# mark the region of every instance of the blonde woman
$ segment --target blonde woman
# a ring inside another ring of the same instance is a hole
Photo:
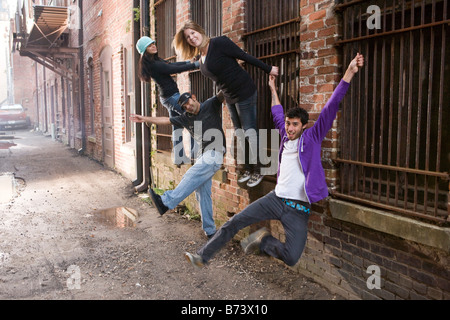
[[[268,74],[278,76],[278,67],[268,65],[245,52],[226,36],[210,38],[206,35],[203,28],[193,21],[187,21],[176,34],[173,43],[176,50],[185,59],[191,59],[200,55],[200,69],[203,75],[213,80],[224,94],[227,106],[235,129],[243,129],[245,136],[249,143],[249,159],[245,160],[243,173],[238,182],[242,183],[248,181],[247,185],[254,188],[263,178],[260,172],[260,167],[257,149],[258,145],[257,110],[257,88],[251,77],[239,64],[237,60],[242,60],[263,70]],[[240,145],[241,150],[244,150],[244,146]]]

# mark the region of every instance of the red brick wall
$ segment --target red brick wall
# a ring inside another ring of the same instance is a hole
[[[133,1],[89,0],[83,2],[84,16],[84,48],[85,90],[84,102],[86,113],[86,134],[95,138],[87,142],[87,152],[96,159],[103,160],[102,131],[101,82],[100,56],[103,50],[108,46],[112,48],[112,65],[111,83],[114,124],[114,140],[115,148],[114,152],[115,168],[119,171],[128,175],[130,162],[135,162],[135,158],[122,150],[125,139],[124,87],[123,47],[126,43],[130,54],[135,47],[131,44],[132,34],[131,26],[134,15],[133,10]],[[94,129],[90,128],[91,119],[90,104],[90,83],[93,83],[95,117],[94,118]],[[90,58],[93,62],[93,81],[89,82],[89,73],[88,62]]]

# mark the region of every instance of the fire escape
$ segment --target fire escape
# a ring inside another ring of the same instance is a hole
[[[66,7],[45,6],[33,5],[32,22],[28,17],[27,11],[25,6],[18,10],[16,17],[16,32],[14,35],[14,42],[17,43],[16,49],[18,49],[21,56],[27,56],[48,69],[71,81],[76,81],[78,76],[73,69],[75,62],[78,57],[79,49],[69,47],[69,25],[71,20],[70,9]]]
[[[79,13],[82,12],[82,6],[72,6],[68,7],[39,5],[31,5],[30,1],[25,0],[17,10],[15,20],[14,45],[15,49],[19,51],[20,55],[28,57],[45,68],[57,74],[62,77],[67,81],[73,84],[73,105],[78,105],[80,114],[78,127],[84,137],[84,127],[81,122],[84,114],[83,89],[83,68],[77,68],[83,55],[82,50],[79,46],[75,47],[70,45],[74,43],[82,43],[82,37],[83,33],[80,27],[82,23],[82,18]],[[69,133],[69,141],[74,138],[76,131],[74,123],[72,126],[72,133]],[[58,131],[60,118],[56,118],[56,131]],[[74,41],[69,38],[75,36],[79,38]],[[82,139],[82,150],[84,150],[84,139]]]

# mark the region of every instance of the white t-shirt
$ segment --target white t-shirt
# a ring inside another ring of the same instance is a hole
[[[280,171],[277,184],[275,188],[275,192],[278,197],[309,202],[305,189],[305,177],[301,167],[298,151],[298,147],[299,139],[291,141],[289,139],[284,145],[280,167]]]

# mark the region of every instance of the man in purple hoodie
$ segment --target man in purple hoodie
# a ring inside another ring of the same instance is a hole
[[[269,85],[272,96],[272,112],[275,128],[279,131],[281,139],[276,189],[254,202],[223,225],[207,243],[195,254],[185,253],[185,258],[196,267],[202,267],[240,230],[252,224],[266,220],[280,220],[284,228],[286,239],[284,243],[273,237],[266,228],[259,229],[240,242],[246,254],[258,250],[283,261],[290,266],[296,265],[305,247],[307,236],[307,228],[311,204],[320,201],[329,195],[321,160],[321,144],[327,133],[331,128],[334,120],[339,109],[339,105],[346,93],[353,77],[364,64],[364,57],[358,53],[349,65],[342,79],[315,123],[311,128],[306,129],[309,118],[307,111],[298,107],[289,109],[285,115],[277,94],[274,76],[270,76]]]

